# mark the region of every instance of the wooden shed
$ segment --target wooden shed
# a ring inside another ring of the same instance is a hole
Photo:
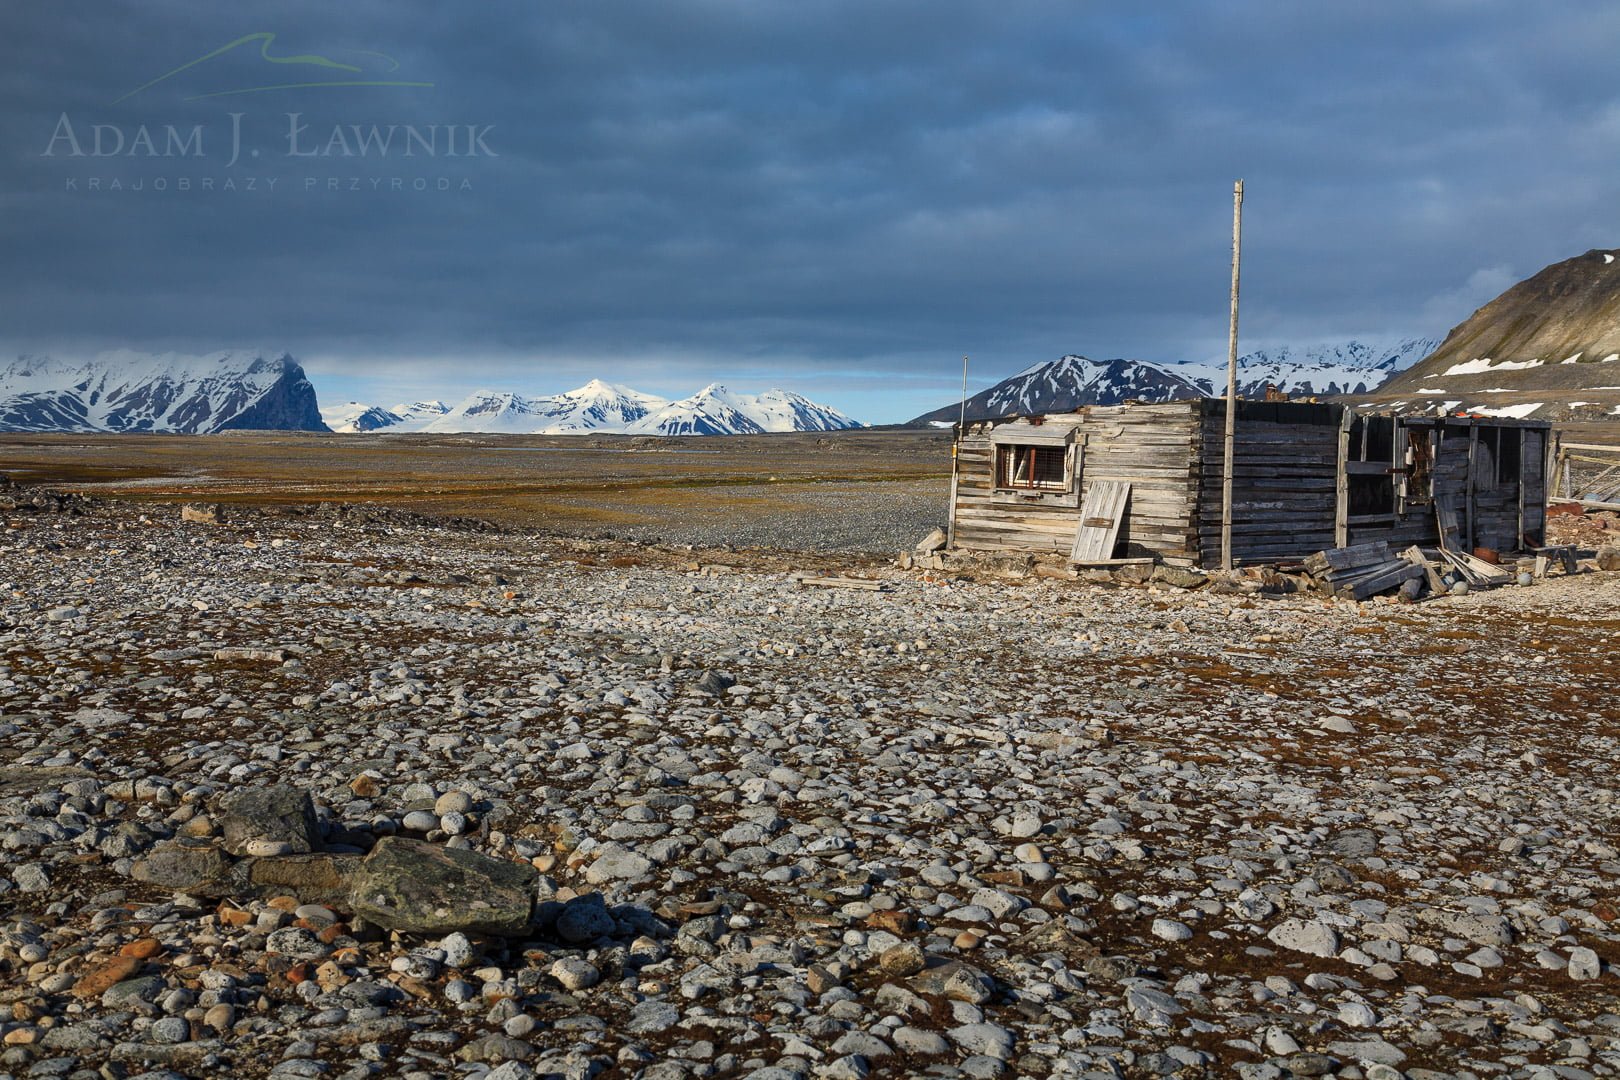
[[[1435,544],[1443,522],[1452,546],[1511,552],[1543,544],[1550,424],[1512,418],[1407,416],[1362,412],[1340,404],[1239,401],[1235,436],[1232,539],[1234,560],[1240,565],[1294,561],[1320,550],[1387,539],[1392,545]],[[1206,398],[1164,403],[1085,407],[1078,412],[973,423],[961,436],[952,495],[950,545],[957,550],[1074,551],[1088,496],[1101,490],[1122,504],[1090,524],[1118,524],[1111,556],[1146,556],[1207,567],[1220,566],[1225,401]]]

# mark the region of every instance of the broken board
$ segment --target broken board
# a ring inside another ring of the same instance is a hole
[[[1439,546],[1442,552],[1450,551],[1455,552],[1460,551],[1464,548],[1461,524],[1459,520],[1459,507],[1454,496],[1438,500],[1435,505]]]
[[[1080,519],[1071,555],[1071,563],[1094,563],[1111,558],[1117,542],[1131,487],[1128,481],[1096,481],[1091,486],[1084,499],[1080,514]]]
[[[1420,547],[1413,545],[1402,552],[1401,557],[1424,571],[1431,594],[1437,596],[1443,595],[1448,591],[1443,581],[1441,574],[1437,571],[1424,554]]]

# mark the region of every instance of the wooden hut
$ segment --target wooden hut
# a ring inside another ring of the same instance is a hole
[[[1399,546],[1436,543],[1438,524],[1447,524],[1452,546],[1510,552],[1543,544],[1549,424],[1511,418],[1406,416],[1361,412],[1340,404],[1240,401],[1234,449],[1232,549],[1238,565],[1295,561],[1323,549],[1384,540]],[[1101,481],[1123,502],[1098,523],[1118,527],[1108,556],[1135,556],[1209,567],[1220,566],[1225,401],[1205,398],[1164,403],[1085,407],[1078,412],[971,423],[960,440],[951,511],[951,547],[962,550],[1076,551],[1077,535],[1089,525],[1081,511]]]

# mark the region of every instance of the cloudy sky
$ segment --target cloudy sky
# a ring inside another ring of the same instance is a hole
[[[976,388],[1061,353],[1198,361],[1224,355],[1232,180],[1245,177],[1244,346],[1442,333],[1513,281],[1587,248],[1620,244],[1620,5],[1576,0],[1549,6],[1487,0],[1320,3],[774,2],[770,0],[562,4],[287,3],[264,15],[237,4],[8,5],[0,16],[0,347],[72,357],[114,348],[195,352],[240,345],[290,351],[305,363],[324,401],[458,397],[477,385],[549,393],[598,377],[678,396],[716,379],[743,391],[783,385],[873,422],[896,421],[954,399],[962,354],[971,354]]]

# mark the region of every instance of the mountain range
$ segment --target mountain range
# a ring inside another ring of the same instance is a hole
[[[773,389],[759,394],[738,393],[714,383],[686,398],[670,400],[597,380],[566,393],[531,397],[511,391],[478,390],[453,406],[433,399],[386,408],[357,402],[320,409],[313,386],[292,356],[249,351],[226,351],[196,356],[156,355],[119,351],[76,363],[26,355],[0,370],[0,432],[133,432],[201,434],[250,429],[303,431],[558,434],[714,435],[836,430],[863,426],[839,411],[791,392]]]
[[[362,433],[387,429],[399,431],[414,431],[449,411],[451,407],[438,399],[397,405],[387,408],[355,402],[320,409],[321,415],[328,428],[337,433]]]
[[[211,433],[229,430],[264,429],[326,431],[318,410],[315,391],[300,365],[289,356],[249,351],[231,351],[194,356],[140,354],[126,351],[104,354],[90,361],[66,362],[26,355],[0,370],[0,431],[18,431]]]
[[[791,392],[773,389],[760,394],[737,393],[714,383],[685,398],[670,400],[594,379],[580,388],[555,395],[532,397],[509,391],[478,390],[452,407],[436,401],[383,409],[354,402],[325,412],[331,429],[342,432],[372,431],[446,433],[465,432],[560,435],[569,434],[712,435],[839,430],[863,426],[838,411]]]
[[[1067,411],[1087,405],[1113,405],[1129,400],[1155,402],[1224,394],[1227,375],[1225,363],[1172,362],[1164,363],[1125,359],[1095,360],[1073,354],[1035,365],[967,399],[968,420]],[[1438,343],[1432,339],[1412,338],[1372,343],[1356,341],[1297,348],[1288,346],[1251,352],[1239,358],[1238,393],[1244,398],[1262,398],[1268,385],[1296,397],[1368,393],[1433,350]],[[960,401],[919,416],[910,424],[947,426],[956,422],[962,407]]]

